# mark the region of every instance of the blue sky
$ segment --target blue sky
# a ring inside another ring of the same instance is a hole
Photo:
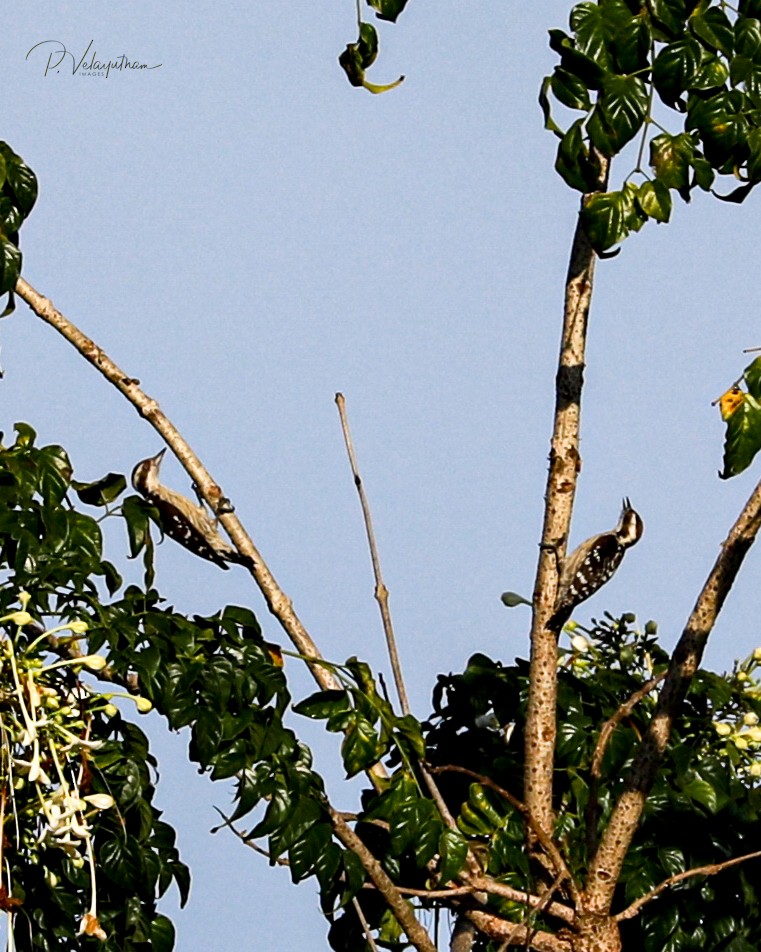
[[[527,611],[500,605],[505,588],[530,594],[540,529],[564,277],[578,199],[553,171],[555,139],[544,131],[536,98],[541,78],[554,66],[545,31],[566,26],[569,3],[498,0],[451,5],[412,0],[396,26],[380,23],[381,55],[368,78],[384,83],[406,73],[402,87],[378,98],[349,86],[335,59],[356,31],[354,2],[267,4],[48,2],[18,5],[0,40],[4,138],[39,174],[40,199],[22,234],[26,278],[99,343],[157,399],[221,484],[326,657],[340,661],[355,653],[384,669],[385,659],[362,523],[343,448],[333,394],[345,393],[357,452],[370,499],[413,709],[424,717],[437,673],[460,670],[476,649],[506,660],[526,653]],[[759,345],[756,194],[742,206],[724,205],[701,193],[666,226],[647,225],[614,260],[600,262],[592,310],[582,434],[583,465],[572,541],[612,526],[627,494],[645,518],[646,534],[604,593],[576,614],[582,621],[606,609],[658,620],[666,645],[673,644],[729,527],[755,482],[754,469],[728,483],[720,482],[722,427],[712,401],[740,375],[744,347]],[[180,952],[246,947],[254,952],[326,946],[312,885],[293,890],[287,876],[225,834],[207,835],[230,793],[198,777],[183,760],[185,737],[168,737],[148,718],[161,766],[159,801],[195,874],[190,908],[175,917]],[[48,441],[66,445],[82,480],[121,470],[159,449],[159,439],[94,371],[22,306],[0,325],[3,369],[1,430],[25,419]],[[271,641],[284,640],[243,570],[222,573],[167,542],[159,551],[160,587],[180,609],[204,612],[233,601],[255,608]],[[760,554],[751,552],[713,637],[707,660],[721,670],[761,642],[757,622]],[[44,72],[46,55],[25,56],[35,44],[52,38],[80,56],[92,41],[100,59],[125,54],[161,68],[99,77]],[[341,791],[331,759],[335,744],[307,723],[303,727],[343,809],[355,806],[356,788]],[[297,699],[313,690],[307,676],[288,662]],[[165,465],[167,480],[182,490],[189,484],[175,463]]]

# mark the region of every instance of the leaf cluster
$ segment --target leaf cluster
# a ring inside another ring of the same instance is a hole
[[[6,316],[14,310],[13,291],[21,271],[22,257],[18,247],[18,235],[21,225],[32,209],[36,201],[38,188],[36,176],[20,157],[4,141],[0,141],[0,298],[8,293],[8,303],[1,316]]]
[[[726,3],[706,0],[585,0],[572,8],[569,31],[550,30],[550,47],[559,55],[559,63],[544,81],[540,96],[546,126],[560,138],[555,168],[569,186],[585,194],[582,215],[592,246],[599,252],[607,251],[650,219],[667,223],[672,209],[672,191],[688,202],[694,189],[710,190],[717,175],[734,175],[745,182],[725,198],[740,203],[761,179],[761,6],[757,0],[742,0],[735,11]],[[619,190],[600,191],[603,178],[601,160],[617,156],[638,135],[642,135],[636,169],[645,180],[638,183],[628,178]],[[563,130],[551,116],[550,93],[564,107],[583,114]],[[683,116],[682,129],[669,130],[657,122],[652,111],[656,100],[668,113]],[[640,164],[649,138],[650,175]],[[653,125],[661,132],[651,134]]]

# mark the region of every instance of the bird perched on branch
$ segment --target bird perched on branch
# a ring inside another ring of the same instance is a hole
[[[156,455],[138,463],[132,473],[132,486],[159,512],[159,520],[163,532],[194,554],[210,561],[226,570],[229,562],[251,567],[252,560],[242,555],[219,535],[216,520],[211,518],[205,507],[196,503],[179,493],[161,484],[159,477],[160,466],[166,451],[166,447]]]
[[[581,543],[565,560],[563,565],[553,614],[548,624],[549,629],[559,631],[568,619],[576,606],[598,591],[613,575],[619,566],[627,549],[637,543],[642,536],[644,525],[640,516],[631,506],[629,499],[625,497],[619,523],[613,530],[593,536]]]

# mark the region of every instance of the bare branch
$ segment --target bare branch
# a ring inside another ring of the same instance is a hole
[[[590,771],[590,785],[589,798],[585,812],[586,831],[588,855],[593,853],[597,845],[597,839],[596,830],[599,817],[599,799],[598,794],[602,763],[607,746],[615,730],[622,721],[631,714],[637,704],[653,690],[666,676],[667,671],[665,670],[654,678],[650,679],[631,695],[603,725],[593,754]]]
[[[371,932],[370,926],[361,908],[360,904],[355,896],[352,900],[353,907],[362,926],[365,937],[372,952],[378,952],[378,948],[375,942]]]
[[[560,567],[565,556],[577,479],[581,464],[579,449],[580,410],[588,316],[590,307],[596,256],[587,238],[579,215],[573,240],[565,292],[564,317],[556,384],[556,399],[542,534],[534,589],[531,640],[530,685],[525,734],[525,802],[531,814],[546,831],[554,827],[552,800],[557,698],[557,635],[547,627],[554,610]],[[599,188],[603,189],[607,180],[608,160],[600,158]]]
[[[410,713],[409,705],[395,639],[389,605],[389,593],[382,577],[379,555],[375,538],[370,508],[359,471],[350,431],[343,394],[337,392],[335,399],[340,418],[346,448],[355,484],[360,500],[375,580],[375,597],[379,607],[386,639],[389,658],[402,711],[405,715]]]
[[[557,890],[561,884],[562,880],[562,876],[558,875],[555,879],[553,883],[546,889],[535,909],[527,910],[523,917],[522,922],[516,924],[512,932],[503,942],[498,952],[504,952],[510,945],[513,939],[520,934],[524,935],[524,942],[528,943],[532,934],[531,930],[526,933],[525,929],[530,927],[529,918],[547,909],[551,904],[551,897]]]
[[[385,900],[389,908],[406,934],[409,941],[419,952],[437,952],[427,932],[415,916],[413,908],[405,901],[398,889],[377,860],[355,832],[347,825],[338,811],[329,807],[329,813],[335,834],[340,841],[358,857],[369,877]]]
[[[215,806],[214,808],[223,819],[222,825],[211,830],[213,834],[223,827],[226,827],[248,847],[257,853],[263,856],[273,863],[273,859],[269,852],[260,846],[245,833],[237,829],[230,818],[224,814],[222,810]],[[274,861],[278,865],[286,867],[290,866],[289,861],[283,857],[276,857]]]
[[[645,803],[670,738],[674,720],[678,716],[684,698],[700,663],[707,640],[746,555],[761,527],[761,482],[754,490],[728,535],[698,598],[685,628],[673,653],[655,711],[625,779],[624,786],[589,868],[586,892],[589,910],[596,915],[608,915],[625,856],[639,824]]]
[[[507,940],[513,945],[535,949],[539,952],[571,952],[571,947],[570,937],[566,938],[562,935],[553,935],[543,932],[539,932],[520,924],[516,932],[516,923],[502,918],[492,913],[476,910],[469,910],[464,913],[477,929],[492,939],[503,941]]]
[[[498,882],[490,877],[485,876],[472,880],[471,884],[482,892],[499,896],[524,905],[530,910],[543,911],[562,921],[570,924],[574,922],[576,913],[572,908],[557,902],[550,901],[553,894],[562,883],[564,878],[563,874],[559,874],[554,883],[544,891],[540,897],[522,890],[516,889],[506,884]]]
[[[568,883],[569,892],[578,908],[580,904],[580,897],[576,885],[560,852],[551,837],[538,821],[532,816],[527,806],[512,794],[490,778],[464,767],[457,765],[442,765],[438,766],[429,766],[429,770],[435,774],[448,772],[461,774],[470,777],[483,785],[492,789],[509,802],[524,817],[527,826],[546,852],[554,867],[557,875],[562,875],[563,881]]]
[[[268,606],[300,654],[304,657],[314,679],[322,690],[341,688],[333,673],[319,661],[324,661],[316,645],[294,610],[291,599],[282,590],[238,518],[229,505],[219,506],[225,498],[222,491],[177,429],[161,410],[157,402],[146,394],[139,385],[139,381],[121,370],[99,346],[83,333],[45,298],[23,279],[19,277],[15,290],[37,316],[56,330],[89,362],[132,403],[140,415],[144,417],[163,438],[197,487],[199,493],[218,517],[238,551],[253,562],[250,571]],[[374,784],[387,774],[380,763],[368,769],[368,775]]]
[[[473,894],[478,891],[478,887],[471,885],[443,889],[421,889],[409,887],[397,886],[398,891],[403,895],[407,895],[427,899],[434,899],[456,897],[460,897]],[[375,887],[371,884],[367,884],[369,889]]]
[[[636,900],[622,912],[615,915],[614,919],[618,922],[632,918],[639,913],[640,909],[666,889],[675,884],[689,878],[700,875],[714,875],[724,870],[752,859],[761,858],[761,851],[756,851],[723,862],[694,868],[669,877],[649,892]]]

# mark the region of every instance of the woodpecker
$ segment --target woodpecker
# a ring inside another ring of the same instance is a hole
[[[591,596],[611,578],[619,566],[627,549],[637,543],[643,534],[644,524],[638,513],[632,508],[629,499],[625,497],[619,522],[613,530],[593,536],[583,542],[565,559],[560,578],[554,612],[548,624],[549,629],[560,631],[576,606]]]
[[[250,559],[242,555],[220,536],[215,522],[203,506],[195,503],[181,494],[161,484],[159,480],[159,471],[166,447],[156,455],[138,463],[132,473],[132,486],[159,512],[159,521],[163,532],[193,553],[227,570],[230,562],[250,567],[252,563]]]

